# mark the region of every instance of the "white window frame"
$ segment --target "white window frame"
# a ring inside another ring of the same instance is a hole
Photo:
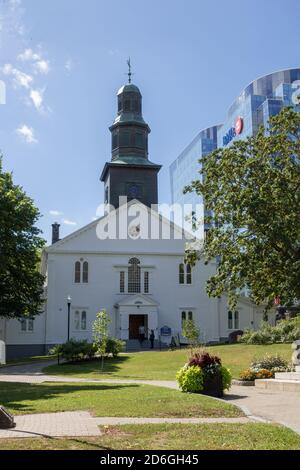
[[[21,333],[30,334],[34,333],[34,318],[22,318],[24,319],[20,319],[20,325]],[[22,329],[22,325],[24,325],[25,323],[25,329]],[[30,323],[32,326],[32,328],[30,330],[29,327]]]
[[[189,320],[191,319],[195,321],[195,316],[196,310],[195,308],[187,307],[182,307],[180,310],[180,318],[181,330],[183,326],[183,321],[185,320]],[[185,319],[183,319],[183,314],[185,311]],[[190,319],[190,313],[192,314]]]
[[[193,284],[193,270],[192,266],[188,263],[181,262],[178,266],[178,270],[177,274],[178,278],[178,282],[179,286],[192,286]],[[183,279],[184,283],[180,282],[180,278],[182,275],[183,274]],[[191,282],[189,283],[187,282],[188,276],[190,276]],[[187,272],[187,268],[189,264],[190,268],[190,273]],[[183,266],[183,273],[181,273],[180,271],[182,264]]]
[[[128,266],[124,266],[124,268],[119,268],[117,271],[117,293],[120,295],[129,295],[142,294],[147,295],[151,294],[152,278],[152,273],[151,275],[152,269],[150,268],[141,266],[140,269],[140,273],[141,287],[140,292],[133,293],[129,292],[128,291],[128,283],[129,279],[128,272]],[[124,292],[121,292],[121,281],[120,283],[121,277],[121,272],[124,272]],[[148,274],[148,292],[145,291],[145,275],[146,271]]]
[[[229,310],[227,312],[227,326],[229,331],[234,331],[239,329],[240,327],[240,312],[237,310],[233,311]],[[229,315],[231,313],[231,321],[232,323],[230,328],[229,324],[229,320],[230,322]]]
[[[90,263],[87,259],[81,258],[80,259],[76,259],[73,264],[73,284],[76,286],[81,285],[87,285],[89,284],[90,276]],[[80,264],[80,278],[79,282],[75,282],[76,264],[78,261]],[[87,282],[83,282],[83,269],[84,263],[87,263]]]
[[[88,310],[89,309],[80,307],[81,308],[74,308],[73,310],[72,321],[73,329],[72,327],[73,332],[84,332],[88,331],[87,324],[88,326]],[[83,313],[85,313],[85,329],[82,328],[83,320]],[[79,327],[77,329],[76,324],[77,320],[76,319],[77,313],[78,315],[78,325]]]

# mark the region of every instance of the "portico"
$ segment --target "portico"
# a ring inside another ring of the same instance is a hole
[[[141,294],[135,294],[137,295],[127,296],[115,304],[116,314],[116,334],[121,340],[139,339],[140,327],[144,327],[145,340],[149,337],[150,331],[154,329],[155,337],[158,338],[158,309],[159,305],[156,301],[149,297]]]

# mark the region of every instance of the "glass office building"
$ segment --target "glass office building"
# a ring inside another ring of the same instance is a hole
[[[187,204],[203,204],[200,198],[194,193],[182,195],[183,188],[199,176],[198,172],[200,167],[198,161],[201,157],[215,149],[229,146],[235,139],[242,139],[255,134],[261,125],[267,127],[270,117],[279,113],[283,106],[293,105],[300,112],[300,107],[297,100],[300,95],[300,67],[276,72],[259,78],[248,85],[236,99],[230,107],[223,124],[202,130],[170,166],[170,175],[172,203]]]

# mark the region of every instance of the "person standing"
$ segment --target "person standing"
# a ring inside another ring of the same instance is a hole
[[[154,330],[152,329],[149,337],[151,346],[151,349],[154,349],[154,345],[155,335]]]
[[[142,347],[142,344],[145,338],[145,329],[144,325],[140,325],[139,328],[139,340]]]

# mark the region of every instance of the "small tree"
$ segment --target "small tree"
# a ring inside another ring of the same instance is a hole
[[[189,342],[190,346],[191,344],[191,349],[198,344],[200,335],[200,330],[192,319],[188,319],[183,321],[182,334]]]
[[[93,343],[96,349],[96,351],[101,357],[101,368],[103,371],[104,365],[104,359],[106,351],[108,338],[108,328],[111,321],[105,309],[96,314],[96,319],[93,324]]]

